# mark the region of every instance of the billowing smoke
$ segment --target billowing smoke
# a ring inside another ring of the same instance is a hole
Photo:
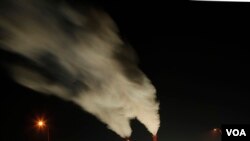
[[[156,90],[149,80],[137,66],[137,58],[132,48],[127,44],[123,42],[119,36],[117,27],[108,15],[101,11],[86,6],[79,9],[74,9],[64,3],[63,4],[53,3],[37,0],[10,0],[5,2],[1,7],[0,20],[0,46],[2,50],[9,52],[18,57],[19,62],[12,63],[8,63],[7,67],[13,79],[22,85],[45,94],[55,95],[65,100],[74,102],[88,112],[92,114],[107,125],[111,129],[122,137],[129,137],[131,134],[130,120],[136,118],[155,136],[160,124],[158,112],[159,108],[159,104],[156,100]]]

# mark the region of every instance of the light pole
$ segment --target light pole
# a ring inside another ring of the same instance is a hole
[[[41,119],[37,121],[37,127],[40,129],[47,127],[47,141],[50,141],[49,126],[47,125],[46,125],[44,120]]]

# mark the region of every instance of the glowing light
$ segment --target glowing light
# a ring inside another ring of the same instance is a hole
[[[221,133],[221,129],[219,128],[213,128],[212,131],[214,135],[220,135]]]
[[[45,126],[45,122],[42,120],[38,120],[37,122],[37,126],[41,128]]]

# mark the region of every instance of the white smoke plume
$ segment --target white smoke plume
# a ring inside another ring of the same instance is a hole
[[[136,118],[154,135],[156,135],[160,124],[159,116],[158,112],[159,108],[159,104],[156,99],[156,90],[149,80],[137,66],[137,58],[132,48],[121,40],[116,26],[110,17],[104,12],[85,6],[80,9],[72,8],[64,3],[50,3],[45,0],[8,0],[1,2],[0,19],[0,48],[5,51],[17,56],[18,61],[6,64],[12,78],[22,85],[45,94],[55,95],[66,100],[74,102],[84,110],[92,114],[107,125],[108,127],[122,137],[129,137],[131,134],[130,120]]]

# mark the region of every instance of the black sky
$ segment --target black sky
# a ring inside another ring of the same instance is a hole
[[[191,2],[185,1],[177,3],[166,3],[158,1],[139,2],[125,1],[118,1],[114,2],[110,1],[95,2],[110,14],[119,27],[121,36],[126,40],[135,48],[140,60],[140,67],[152,81],[157,90],[157,94],[160,104],[161,126],[159,132],[159,141],[185,141],[206,138],[211,135],[209,133],[212,128],[217,127],[224,123],[250,123],[249,108],[249,59],[249,23],[250,4]],[[33,126],[33,121],[36,116],[45,115],[51,128],[51,141],[82,141],[86,140],[99,141],[104,141],[108,140],[117,141],[122,140],[120,137],[111,131],[106,129],[105,125],[100,122],[94,117],[84,112],[78,107],[72,103],[63,101],[55,97],[41,95],[33,91],[27,89],[15,83],[6,76],[6,72],[1,68],[0,84],[1,92],[1,128],[0,141],[28,141],[32,140],[43,141],[45,140],[44,132],[38,132]],[[133,132],[132,139],[138,141],[148,141],[151,139],[150,135],[143,126],[136,121],[132,121]],[[80,4],[81,2],[74,1],[75,3]]]

